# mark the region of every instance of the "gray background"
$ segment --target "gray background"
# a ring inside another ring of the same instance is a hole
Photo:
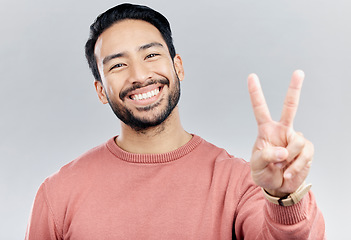
[[[326,220],[328,239],[347,239],[351,225],[350,192],[350,138],[351,40],[351,2],[346,0],[322,1],[313,0],[277,1],[270,0],[262,1],[234,0],[200,1],[179,0],[175,1],[152,0],[142,2],[165,14],[171,22],[177,51],[183,58],[186,76],[182,84],[182,95],[180,106],[183,125],[188,131],[199,135],[238,156],[249,160],[251,148],[256,136],[256,125],[249,101],[246,78],[252,71],[259,75],[273,118],[279,119],[282,104],[293,70],[300,68],[307,74],[295,123],[295,129],[301,132],[315,144],[315,160],[308,181],[313,183],[313,190]],[[0,74],[1,78],[0,97],[0,156],[1,160],[0,177],[0,239],[23,239],[32,203],[39,185],[45,178],[82,153],[119,133],[119,123],[108,106],[101,105],[95,93],[92,76],[85,61],[83,47],[88,35],[88,28],[97,15],[119,2],[115,1],[69,0],[54,1],[50,0],[1,0],[0,15],[1,28],[0,49]]]

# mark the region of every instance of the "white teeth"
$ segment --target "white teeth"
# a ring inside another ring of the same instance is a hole
[[[152,97],[158,94],[159,93],[159,89],[157,88],[149,92],[140,94],[133,95],[132,98],[134,100],[144,100]]]

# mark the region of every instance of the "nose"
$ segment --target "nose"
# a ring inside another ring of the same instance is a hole
[[[137,83],[144,83],[146,80],[151,79],[152,73],[152,72],[149,68],[146,63],[140,62],[134,62],[130,67],[130,77],[129,79],[132,84]]]

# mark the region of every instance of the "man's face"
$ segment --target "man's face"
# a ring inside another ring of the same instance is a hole
[[[98,39],[95,48],[95,54],[98,67],[102,82],[94,82],[100,99],[104,103],[109,103],[112,109],[120,120],[131,127],[136,130],[141,130],[158,125],[164,121],[170,114],[176,106],[179,100],[180,92],[179,81],[183,79],[183,69],[181,59],[178,55],[172,61],[166,44],[157,28],[147,22],[139,20],[125,20],[115,24],[103,32]]]

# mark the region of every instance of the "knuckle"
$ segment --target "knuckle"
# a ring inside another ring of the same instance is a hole
[[[295,139],[295,143],[298,148],[302,148],[306,145],[306,141],[307,141],[304,137],[300,135],[296,135],[297,137]]]
[[[314,155],[314,146],[310,141],[306,141],[305,147],[304,148],[304,152],[303,150],[306,159],[308,160],[306,161],[311,161]]]
[[[309,147],[312,154],[314,153],[315,149],[314,144],[312,142],[308,141],[307,140],[308,147]]]
[[[294,175],[298,174],[300,172],[304,169],[304,166],[307,165],[303,162],[295,161],[294,164],[292,164],[289,168],[289,172],[293,174]]]
[[[295,133],[303,137],[303,133],[301,132],[297,132]]]
[[[298,158],[294,167],[297,172],[300,172],[304,170],[309,170],[311,166],[313,158],[309,156],[305,156],[307,155],[303,156],[302,155],[299,159]]]

